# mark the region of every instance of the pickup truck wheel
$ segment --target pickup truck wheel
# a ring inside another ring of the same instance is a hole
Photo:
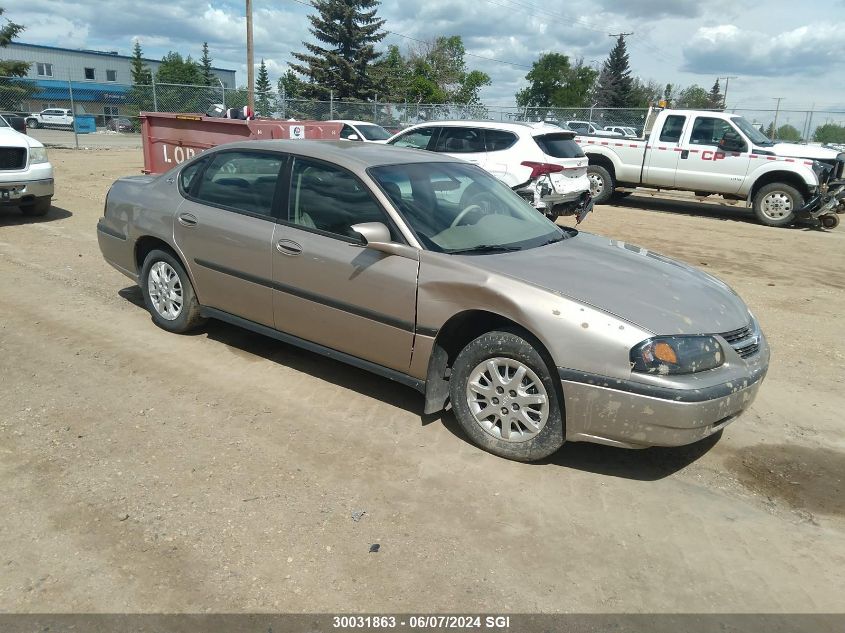
[[[183,333],[194,329],[205,321],[200,315],[200,306],[187,273],[179,261],[171,254],[161,250],[153,250],[147,256],[144,262],[139,280],[146,307],[150,313],[155,324],[169,332]]]
[[[589,165],[587,169],[587,173],[590,184],[590,193],[595,204],[603,204],[609,201],[614,191],[615,185],[614,178],[607,169],[599,165]]]
[[[41,217],[46,215],[49,211],[51,207],[51,196],[46,196],[37,198],[31,203],[21,206],[20,209],[23,215],[30,217]]]
[[[792,186],[780,183],[770,183],[760,188],[753,199],[753,209],[758,220],[763,224],[768,226],[779,227],[787,226],[794,221],[796,216],[795,211],[804,205],[803,195]]]
[[[552,377],[548,365],[532,343],[518,333],[507,331],[492,331],[484,334],[469,343],[456,357],[450,378],[450,398],[452,409],[460,425],[474,443],[488,452],[517,461],[534,461],[549,456],[560,448],[564,441],[563,420],[559,386]]]
[[[40,127],[40,124],[38,120],[33,118],[27,118],[26,123],[27,127],[31,129],[36,129]]]

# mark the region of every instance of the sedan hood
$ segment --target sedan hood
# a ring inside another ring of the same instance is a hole
[[[580,232],[574,237],[540,248],[494,255],[466,255],[480,268],[519,279],[605,311],[655,334],[708,334],[729,332],[749,325],[750,317],[746,305],[725,283],[692,267],[644,249],[616,240]]]

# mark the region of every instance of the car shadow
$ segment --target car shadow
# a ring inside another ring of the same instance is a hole
[[[432,414],[423,414],[424,403],[422,395],[411,388],[381,376],[239,327],[210,318],[206,325],[187,336],[203,336],[225,346],[238,357],[252,361],[267,360],[311,376],[336,386],[348,389],[420,417],[421,425],[426,426],[438,422],[459,440],[472,445],[450,409]],[[681,447],[667,448],[657,447],[639,450],[625,449],[581,442],[566,443],[562,448],[550,457],[526,466],[553,465],[620,478],[642,481],[656,481],[672,475],[690,465],[708,452],[718,441],[721,436],[720,432],[694,444]],[[129,286],[119,291],[119,295],[127,301],[146,312],[142,293],[138,286]]]
[[[668,199],[641,195],[632,195],[625,198],[611,202],[609,206],[623,209],[627,208],[665,213],[672,215],[680,215],[702,217],[718,220],[760,225],[752,210],[744,207],[744,202],[738,201],[736,205],[716,204],[691,200]],[[818,222],[814,220],[803,220],[784,228],[789,228],[795,230],[822,230]]]
[[[11,206],[9,207],[0,207],[0,226],[9,226],[42,223],[66,219],[74,215],[68,210],[54,205],[46,215],[42,216],[27,216],[22,213],[19,208]]]
[[[392,380],[254,332],[211,318],[206,324],[186,336],[205,336],[209,339],[226,346],[228,350],[240,358],[251,361],[267,360],[338,386],[381,401],[387,404],[411,413],[422,415],[423,405],[422,395],[413,389]],[[129,286],[117,292],[121,297],[146,312],[142,292],[138,286]]]

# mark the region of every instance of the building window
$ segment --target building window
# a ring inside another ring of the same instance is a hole
[[[36,65],[36,71],[38,76],[45,77],[53,77],[53,65],[49,63],[42,63],[38,62]]]
[[[109,82],[115,82],[117,81],[116,74],[116,70],[106,70],[106,80]]]
[[[110,106],[106,105],[104,108],[104,116],[109,117],[115,117],[119,116],[119,106]]]
[[[87,68],[87,66],[84,70],[84,76],[86,80],[94,80],[95,78],[95,69],[93,68]]]

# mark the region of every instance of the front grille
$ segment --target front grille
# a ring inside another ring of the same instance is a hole
[[[0,170],[16,170],[26,168],[27,152],[25,148],[0,148]]]
[[[720,334],[721,337],[743,358],[747,358],[756,354],[759,350],[759,337],[752,329],[751,324],[739,329]]]

